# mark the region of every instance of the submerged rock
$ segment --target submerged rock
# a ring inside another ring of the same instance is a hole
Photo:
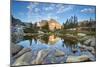
[[[81,62],[90,61],[89,56],[87,55],[82,55],[80,56],[68,56],[67,60],[65,61],[68,62]]]
[[[36,59],[31,62],[33,64],[43,64],[43,61],[48,54],[49,53],[49,49],[42,49],[44,50],[40,50],[37,55]]]
[[[19,51],[23,49],[23,47],[19,45],[12,43],[11,44],[11,55],[13,56],[19,52]]]
[[[24,65],[28,65],[30,61],[32,58],[32,52],[27,52],[15,60],[15,62],[11,65],[13,66]]]
[[[65,54],[63,51],[56,49],[55,56],[59,57],[60,56],[64,56]]]
[[[72,48],[72,52],[75,53],[79,50],[76,48]]]
[[[17,58],[27,52],[31,51],[31,49],[29,48],[24,48],[16,54],[13,58]]]

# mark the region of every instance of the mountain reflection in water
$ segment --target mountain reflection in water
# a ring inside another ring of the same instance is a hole
[[[77,39],[77,37],[70,36],[64,35],[66,36],[58,36],[54,34],[50,35],[44,34],[46,35],[38,35],[28,36],[24,36],[22,40],[21,38],[20,41],[16,44],[23,46],[25,48],[31,48],[34,56],[33,57],[35,58],[40,50],[49,49],[50,49],[50,54],[48,55],[52,56],[55,56],[52,54],[56,51],[54,50],[60,50],[64,52],[65,53],[64,56],[59,57],[64,59],[61,60],[59,59],[56,60],[56,63],[62,62],[60,61],[66,62],[66,58],[69,56],[76,56],[87,55],[91,56],[92,59],[95,60],[95,56],[92,55],[91,52],[90,52],[87,50],[82,50],[82,48],[80,48],[80,45],[82,45]],[[48,56],[46,60],[49,62],[48,57],[50,56]]]
[[[26,48],[31,48],[33,50],[37,50],[35,51],[42,49],[48,48],[52,49],[56,49],[56,48],[64,51],[65,52],[70,53],[72,50],[77,48],[78,47],[78,43],[79,43],[76,38],[72,38],[65,36],[58,36],[53,34],[51,35],[40,35],[28,36],[24,36],[22,40],[21,38],[21,42],[20,40],[18,44]]]

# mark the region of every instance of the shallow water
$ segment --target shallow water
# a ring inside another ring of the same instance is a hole
[[[48,55],[44,61],[45,64],[47,64],[51,63],[50,59],[51,61],[52,59],[52,63],[62,63],[66,62],[66,58],[69,56],[76,56],[85,55],[89,55],[93,56],[91,57],[94,61],[95,59],[95,58],[88,50],[82,51],[79,46],[81,43],[72,39],[72,40],[69,38],[65,37],[61,37],[54,35],[40,35],[36,36],[24,36],[22,40],[18,42],[18,45],[20,45],[24,47],[25,48],[31,48],[34,54],[34,58],[35,57],[39,50],[46,49],[51,49],[51,53]],[[53,51],[54,53],[56,49],[58,49],[64,52],[66,54],[64,56],[58,57],[53,56]]]

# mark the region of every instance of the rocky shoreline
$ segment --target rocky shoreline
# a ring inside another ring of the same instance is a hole
[[[32,65],[40,64],[59,63],[64,63],[79,62],[91,61],[95,61],[94,57],[95,58],[96,56],[96,49],[95,51],[96,44],[95,37],[93,37],[87,36],[89,37],[84,37],[80,39],[80,44],[78,44],[79,47],[81,52],[82,52],[84,53],[80,55],[68,55],[63,51],[59,49],[57,49],[53,50],[55,52],[51,52],[52,50],[53,49],[48,48],[46,49],[42,49],[37,52],[36,57],[35,57],[33,52],[31,48],[25,48],[19,45],[12,43],[11,44],[11,59],[15,60],[11,63],[11,66],[25,65],[34,64]],[[76,51],[77,53],[77,49],[73,49],[74,54]],[[90,52],[87,54],[88,53],[84,54],[85,52]],[[58,62],[56,61],[61,60]],[[34,57],[36,58],[33,58]]]

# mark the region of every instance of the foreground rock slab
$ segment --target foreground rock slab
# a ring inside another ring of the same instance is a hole
[[[24,65],[29,65],[29,63],[32,57],[32,52],[27,52],[21,56],[15,60],[17,61],[13,62],[15,63],[11,65],[13,66]]]
[[[56,57],[63,56],[66,54],[62,51],[58,49],[56,49],[55,55]]]
[[[31,49],[29,48],[24,48],[16,54],[13,58],[17,58],[27,52],[31,51]]]
[[[12,43],[11,44],[11,54],[12,56],[16,54],[21,50],[23,49],[23,47],[19,45]]]
[[[82,62],[89,61],[90,60],[88,56],[89,55],[82,55],[80,56],[68,56],[67,60],[65,61],[70,63],[71,62]]]
[[[33,64],[43,64],[43,61],[48,54],[49,53],[49,49],[42,49],[44,50],[40,50],[37,55],[36,59],[31,62]]]

